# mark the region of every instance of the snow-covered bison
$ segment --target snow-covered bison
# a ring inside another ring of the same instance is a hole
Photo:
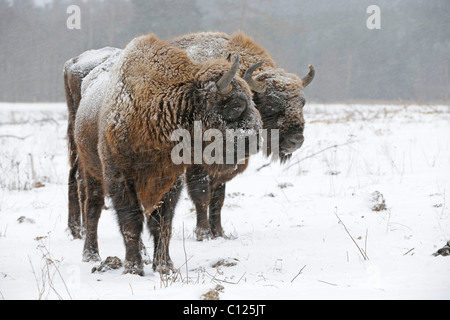
[[[82,199],[87,220],[86,240],[83,254],[84,260],[98,260],[97,225],[106,193],[111,197],[126,247],[125,273],[143,274],[143,264],[140,250],[142,227],[146,213],[155,245],[153,269],[166,272],[174,268],[168,252],[172,218],[163,216],[165,211],[155,210],[160,204],[161,199],[180,179],[186,168],[186,164],[176,165],[171,158],[171,152],[176,143],[170,137],[176,129],[186,129],[193,137],[194,121],[201,121],[203,131],[213,128],[220,130],[225,138],[227,129],[243,129],[256,134],[261,127],[260,116],[254,105],[249,85],[240,77],[236,75],[239,68],[239,58],[232,63],[223,58],[212,59],[196,63],[181,49],[168,44],[152,35],[146,35],[133,39],[116,58],[109,57],[89,72],[82,81],[80,102],[73,129],[79,169],[82,174],[81,184],[85,191]]]
[[[80,104],[82,81],[93,69],[107,60],[111,61],[115,61],[118,55],[122,50],[110,47],[106,47],[98,50],[90,50],[83,53],[76,57],[69,60],[65,63],[63,71],[65,92],[68,109],[68,122],[67,133],[70,169],[68,183],[68,226],[72,236],[76,239],[81,239],[82,230],[86,230],[86,218],[81,219],[80,200],[80,198],[84,199],[84,188],[79,190],[78,185],[83,180],[79,169],[76,145],[74,139],[74,127],[76,114]],[[83,227],[80,225],[83,219]],[[81,204],[85,202],[82,199]]]
[[[262,117],[264,129],[268,129],[266,138],[268,142],[267,155],[274,153],[271,159],[279,159],[283,163],[290,158],[291,154],[302,146],[304,139],[303,133],[305,124],[302,110],[305,104],[304,88],[311,83],[315,74],[314,68],[309,64],[309,72],[303,79],[278,67],[267,51],[252,39],[241,32],[237,32],[230,36],[224,33],[216,32],[201,32],[181,36],[168,41],[173,45],[185,49],[189,56],[196,61],[205,61],[230,54],[234,56],[239,55],[241,59],[239,73],[249,84],[254,94],[253,99]],[[247,162],[238,166],[228,165],[219,165],[215,166],[195,165],[188,168],[186,172],[186,180],[189,194],[196,207],[197,217],[196,235],[198,240],[210,237],[224,236],[221,221],[221,210],[224,200],[226,183],[245,170],[248,164]],[[173,188],[162,201],[171,205],[161,209],[171,210],[174,206],[173,200],[178,198],[179,188]],[[279,134],[279,151],[271,147],[271,129],[279,129]]]
[[[196,61],[204,61],[232,54],[239,54],[241,58],[239,73],[249,84],[254,94],[253,99],[262,116],[264,129],[280,129],[280,144],[278,152],[273,159],[279,158],[283,162],[289,159],[291,153],[301,147],[303,140],[304,121],[302,111],[305,101],[303,90],[314,78],[314,68],[309,66],[310,71],[302,80],[296,75],[277,68],[275,63],[267,51],[241,32],[237,32],[231,36],[224,33],[210,32],[190,34],[178,37],[169,42],[174,45],[185,49],[188,55]],[[219,236],[223,235],[220,219],[220,214],[225,194],[225,183],[246,169],[247,163],[236,166],[232,165],[195,165],[188,167],[186,174],[189,193],[196,206],[197,212],[197,236],[199,240],[212,236]],[[75,185],[74,180],[76,168],[76,155],[71,162],[72,168],[69,178],[69,226],[75,237],[79,235],[79,207],[73,204],[77,201],[76,187],[70,187]],[[164,197],[153,214],[157,216],[164,216],[171,220],[181,189],[183,181],[181,177]],[[65,76],[76,78],[80,84],[84,76],[78,69],[84,70],[84,74],[88,74],[100,59],[95,57],[76,60],[76,66],[70,60],[65,71]],[[97,50],[96,56],[102,57],[106,50],[110,50],[111,60],[117,59],[115,50],[109,48]],[[77,96],[81,88],[72,84],[71,88],[66,87],[66,94]],[[270,155],[270,131],[268,131],[269,149],[266,154]],[[68,104],[77,99],[68,98]],[[261,65],[261,61],[265,62],[260,69],[256,69]],[[68,133],[70,139],[70,123]],[[70,88],[75,92],[70,94]],[[72,109],[77,110],[77,104]]]

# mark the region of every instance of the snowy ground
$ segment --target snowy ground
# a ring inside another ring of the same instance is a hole
[[[272,164],[257,170],[268,161],[260,156],[254,157],[248,170],[227,185],[227,196],[222,214],[224,229],[231,238],[197,242],[194,235],[195,221],[192,204],[184,191],[176,213],[170,250],[175,264],[180,269],[176,277],[162,278],[146,265],[144,277],[123,274],[121,269],[100,273],[90,273],[95,264],[81,262],[82,240],[72,240],[67,231],[67,176],[68,170],[65,134],[67,117],[65,104],[2,104],[0,108],[0,299],[202,299],[204,294],[217,295],[221,299],[450,299],[450,256],[433,256],[450,238],[450,108],[444,106],[308,105],[305,111],[306,127],[306,142],[287,165]],[[113,256],[124,257],[124,247],[113,212],[103,211],[99,229],[99,245],[102,258]],[[372,199],[377,190],[384,199],[386,207],[383,211],[381,196],[377,202]],[[152,253],[152,242],[146,230],[144,241]]]

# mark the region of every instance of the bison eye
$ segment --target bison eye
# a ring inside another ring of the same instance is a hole
[[[266,112],[266,113],[271,114],[279,113],[280,111],[280,109],[278,105],[268,105],[264,108]]]
[[[233,101],[226,104],[224,106],[222,114],[226,120],[236,120],[240,117],[247,107],[247,102],[243,100],[239,100],[237,101]]]
[[[260,101],[260,103],[257,103],[258,108],[262,115],[272,115],[277,114],[281,112],[286,108],[286,104],[284,100],[279,97],[275,95],[270,94]]]
[[[300,97],[299,102],[299,103],[302,108],[305,104],[305,102],[306,102],[304,97]]]

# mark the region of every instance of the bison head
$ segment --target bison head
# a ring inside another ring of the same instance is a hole
[[[256,152],[259,147],[259,140],[257,137],[260,129],[262,129],[262,123],[260,115],[252,99],[252,93],[246,81],[237,75],[239,68],[239,56],[237,56],[232,65],[225,72],[219,73],[219,75],[209,75],[209,71],[204,74],[196,84],[195,91],[197,96],[196,100],[200,102],[199,111],[195,120],[202,121],[202,128],[203,132],[213,129],[220,133],[222,139],[223,153],[224,157],[230,150],[234,154],[233,158],[235,162],[243,159]],[[224,63],[229,65],[230,63],[222,59],[210,61],[215,66],[220,65]],[[216,69],[207,62],[207,69]],[[257,145],[249,146],[249,141],[252,141]],[[223,159],[223,163],[230,163],[228,159]],[[217,137],[215,136],[213,141],[216,141]]]
[[[303,116],[303,108],[305,104],[305,98],[303,90],[313,79],[315,72],[313,67],[309,65],[309,72],[302,80],[296,74],[288,73],[281,69],[277,69],[269,68],[253,78],[252,75],[253,71],[262,63],[251,68],[245,73],[244,77],[255,94],[253,99],[261,115],[264,129],[279,129],[279,158],[283,162],[289,159],[292,153],[300,148],[305,140],[303,135],[305,123]],[[268,154],[271,153],[270,143],[268,149]]]

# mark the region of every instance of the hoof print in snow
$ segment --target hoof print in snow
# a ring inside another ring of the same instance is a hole
[[[110,257],[112,256],[105,258],[105,261],[101,262],[99,266],[93,267],[91,271],[92,273],[99,272],[104,272],[112,270],[116,270],[122,267],[122,261],[117,257]]]

